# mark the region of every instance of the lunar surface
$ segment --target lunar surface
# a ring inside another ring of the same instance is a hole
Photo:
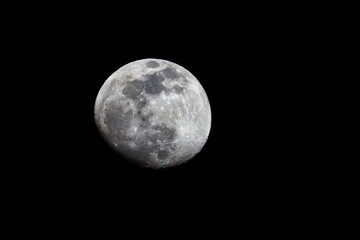
[[[211,111],[207,95],[198,80],[186,69],[169,61],[158,59],[144,59],[129,63],[116,71],[105,81],[97,96],[94,111],[96,124],[105,140],[119,153],[127,159],[139,166],[158,169],[179,165],[193,158],[202,148],[207,140],[211,126]]]

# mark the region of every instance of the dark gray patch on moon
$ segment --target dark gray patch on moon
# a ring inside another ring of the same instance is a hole
[[[171,142],[173,142],[176,136],[176,129],[172,128],[169,127],[164,124],[160,125],[155,125],[150,129],[154,130],[147,133],[146,139],[148,139],[151,143],[151,145],[142,143],[141,147],[142,149],[146,149],[147,152],[153,153],[157,153],[159,159],[163,160],[167,159],[170,154],[170,149],[174,150],[177,147]],[[167,147],[167,149],[160,149],[160,144],[165,144]]]
[[[158,63],[155,61],[150,61],[146,63],[146,67],[151,68],[155,68],[159,67],[159,63]]]
[[[175,86],[174,86],[173,90],[177,93],[179,94],[183,92],[184,90],[184,88],[177,85]]]
[[[162,71],[165,77],[168,78],[175,79],[180,77],[180,74],[175,71],[177,70],[173,68],[169,66],[170,67],[168,67]]]
[[[145,134],[146,138],[138,138],[135,140],[135,144],[137,145],[139,149],[138,154],[143,155],[141,156],[145,159],[149,159],[150,154],[156,152],[159,146],[158,145],[156,141],[156,137],[149,133],[147,133]]]
[[[132,99],[136,99],[142,92],[144,88],[144,86],[143,82],[138,80],[133,80],[135,81],[128,82],[126,86],[123,90],[122,93],[127,97]]]
[[[136,106],[136,108],[140,111],[146,106],[148,101],[145,99],[140,99]]]
[[[126,131],[130,126],[129,123],[133,117],[133,113],[132,110],[127,111],[129,112],[124,112],[122,108],[120,107],[118,103],[114,102],[110,102],[107,106],[104,120],[104,124],[106,125],[115,141],[116,142],[122,141],[126,139],[124,135],[118,134],[122,131]]]
[[[151,123],[150,122],[149,116],[143,115],[140,111],[140,113],[138,112],[136,117],[139,117],[140,121],[139,126],[144,129],[148,129],[146,128],[150,127]]]
[[[147,75],[147,79],[144,83],[145,85],[145,89],[146,93],[153,95],[157,95],[166,90],[165,86],[162,83],[163,79],[164,81],[163,77],[156,74],[150,74],[152,75]]]
[[[167,127],[165,124],[161,124],[163,125],[155,125],[154,124],[153,129],[158,131],[158,136],[157,136],[160,141],[163,141],[170,142],[174,141],[175,137],[176,130],[172,128]]]
[[[158,158],[162,160],[164,160],[168,158],[170,154],[169,151],[165,150],[161,150],[159,151],[158,152]]]

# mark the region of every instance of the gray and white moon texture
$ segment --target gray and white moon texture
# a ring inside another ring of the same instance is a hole
[[[211,111],[209,101],[205,91],[197,79],[189,71],[175,63],[160,59],[143,59],[126,64],[111,75],[102,86],[97,95],[94,112],[96,125],[104,139],[122,156],[139,166],[156,169],[172,167],[186,162],[191,159],[200,151],[207,141],[211,126]]]

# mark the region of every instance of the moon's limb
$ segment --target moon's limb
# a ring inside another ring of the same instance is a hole
[[[142,166],[156,168],[175,166],[187,161],[196,155],[207,141],[211,125],[211,114],[210,105],[206,93],[196,78],[184,68],[174,63],[159,59],[143,59],[128,64],[120,68],[107,79],[99,91],[95,104],[95,120],[98,127],[105,139],[116,151]]]

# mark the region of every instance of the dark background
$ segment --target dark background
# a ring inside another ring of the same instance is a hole
[[[302,114],[302,107],[309,93],[301,90],[309,86],[304,74],[312,66],[308,60],[308,46],[312,39],[302,33],[302,23],[292,17],[293,11],[284,12],[280,15],[270,11],[264,5],[253,8],[227,6],[198,9],[194,7],[174,9],[171,5],[166,12],[157,10],[125,14],[131,7],[117,8],[118,12],[97,10],[94,5],[92,10],[80,8],[68,8],[64,11],[48,11],[10,29],[20,36],[9,40],[16,51],[7,61],[17,63],[17,68],[10,69],[16,77],[12,84],[22,99],[12,100],[8,112],[13,124],[18,124],[8,141],[16,145],[12,150],[9,183],[16,183],[17,188],[11,189],[21,196],[17,200],[26,198],[28,203],[23,209],[48,209],[47,213],[50,218],[54,213],[84,220],[100,215],[110,219],[140,222],[152,222],[155,215],[162,219],[161,224],[172,224],[173,218],[186,218],[188,223],[204,222],[210,225],[228,220],[227,214],[249,224],[260,219],[269,223],[279,216],[284,220],[296,212],[306,211],[307,196],[300,193],[309,190],[309,180],[312,176],[312,165],[304,149],[315,147],[303,140],[307,122],[312,121]],[[93,108],[98,91],[106,79],[116,70],[127,63],[144,58],[157,58],[169,60],[186,68],[199,80],[208,95],[212,112],[212,126],[207,143],[198,155],[183,165],[163,170],[142,169],[127,162],[111,150],[100,136],[95,126]],[[172,16],[182,13],[180,19]]]

